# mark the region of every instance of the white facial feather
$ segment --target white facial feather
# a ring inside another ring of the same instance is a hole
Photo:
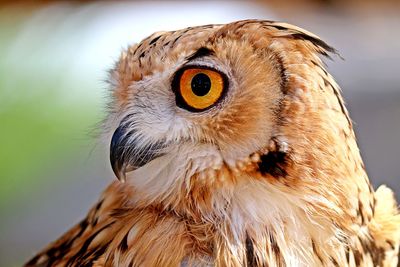
[[[139,192],[143,193],[143,197],[150,199],[148,200],[164,199],[170,195],[175,194],[184,186],[188,186],[190,178],[196,173],[200,173],[208,169],[216,169],[221,168],[223,161],[219,152],[216,147],[210,144],[195,144],[187,142],[179,145],[170,146],[166,154],[155,159],[144,166],[134,171],[127,174],[127,181],[136,188]]]

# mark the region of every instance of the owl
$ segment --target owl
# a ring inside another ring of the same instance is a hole
[[[205,25],[167,32],[158,32],[123,51],[109,77],[111,91],[110,112],[105,124],[106,135],[110,143],[110,161],[117,179],[105,191],[84,219],[28,262],[25,266],[300,266],[397,266],[400,236],[400,216],[393,192],[383,185],[375,191],[370,184],[355,138],[352,123],[337,85],[321,59],[337,52],[314,34],[289,24],[262,20],[245,20],[222,25]]]

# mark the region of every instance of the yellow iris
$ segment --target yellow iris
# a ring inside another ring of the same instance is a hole
[[[191,108],[198,110],[202,110],[207,108],[213,105],[221,96],[223,92],[224,88],[224,79],[221,74],[216,71],[208,69],[200,68],[190,68],[183,71],[179,81],[179,92],[182,98],[187,105]]]

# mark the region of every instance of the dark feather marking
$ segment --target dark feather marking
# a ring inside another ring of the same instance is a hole
[[[325,76],[328,76],[329,75],[327,71],[323,65],[321,64],[323,63],[319,63],[314,60],[310,60],[313,65],[318,68],[323,72]],[[329,83],[325,77],[323,77],[324,83],[325,86],[329,86],[328,85],[333,87],[333,86],[330,82]]]
[[[389,240],[386,240],[386,243],[389,244],[390,247],[393,251],[395,248],[395,246],[393,242]],[[400,258],[399,259],[400,261]]]
[[[35,266],[37,265],[37,261],[41,258],[39,257],[42,257],[42,254],[39,254],[37,255],[30,260],[24,265],[27,266]]]
[[[317,67],[320,67],[322,69],[319,63],[318,63],[314,60],[310,60],[313,65]]]
[[[139,56],[139,60],[145,56],[147,52],[147,50],[144,50]]]
[[[95,227],[97,225],[99,218],[100,217],[96,216],[91,223],[92,227]]]
[[[374,217],[375,214],[376,200],[375,196],[373,196],[372,201],[372,216]],[[370,184],[371,190],[373,190],[371,185]],[[400,263],[400,259],[399,257],[399,261]]]
[[[134,52],[133,53],[135,56],[138,51],[139,53],[139,49],[142,47],[143,43],[142,41],[136,48]]]
[[[47,252],[48,253],[46,253],[50,260],[49,262],[52,262],[53,260],[58,258],[59,255],[60,257],[60,253],[63,249],[59,247],[54,247],[50,248]]]
[[[343,102],[340,97],[340,93],[339,93],[338,89],[331,85],[333,91],[337,99],[340,106],[341,110],[343,114],[346,118],[348,122],[350,128],[352,127],[352,123],[348,113],[347,112]]]
[[[283,60],[278,54],[276,57],[276,61],[277,61],[280,74],[281,81],[280,82],[281,91],[285,94],[288,92],[288,86],[287,88],[288,78],[286,74],[287,72],[284,63],[283,64]]]
[[[358,267],[360,263],[362,258],[363,258],[363,255],[359,250],[355,249],[354,251],[353,249],[353,253],[356,267],[357,265]],[[365,254],[365,251],[364,252]]]
[[[121,252],[125,252],[128,248],[128,240],[129,230],[125,235],[120,244],[119,247],[121,250]]]
[[[99,216],[97,216],[98,211],[100,210],[104,201],[104,199],[103,199],[97,203],[94,209],[94,213],[93,211],[91,218],[91,223],[92,227],[96,226],[98,222]]]
[[[246,236],[246,252],[247,266],[250,267],[255,266],[257,265],[256,260],[254,253],[254,248],[253,243],[251,239],[247,234]]]
[[[352,127],[352,123],[348,113],[347,112],[344,104],[340,96],[339,89],[334,86],[326,77],[322,76],[324,83],[325,86],[327,87],[331,87],[333,92],[337,99],[340,106],[342,112],[345,116],[348,122],[350,127]],[[316,66],[318,66],[323,72],[325,76],[328,76],[329,75],[325,68],[313,60],[311,60],[311,63]],[[338,54],[336,50],[325,43],[322,40],[313,38],[322,42],[330,48],[332,50],[327,49],[323,47],[325,49],[330,52],[332,52],[336,54]]]
[[[325,52],[326,51],[331,53],[336,54],[338,54],[338,52],[332,47],[325,42],[320,39],[313,36],[311,36],[305,33],[296,31],[297,32],[290,35],[291,36],[295,39],[305,40],[310,42],[315,46],[323,48],[325,51],[319,51],[325,56],[329,58],[331,57]]]
[[[100,209],[104,201],[104,199],[101,200],[96,204],[95,209],[96,212]]]
[[[364,241],[360,240],[364,253],[364,255],[368,253],[370,254],[373,262],[373,266],[382,266],[382,262],[384,261],[385,257],[385,252],[383,248],[377,246],[374,241]]]
[[[397,267],[400,267],[400,250],[399,248],[398,257],[398,262]]]
[[[165,42],[162,46],[165,47],[169,45],[170,43],[170,41]]]
[[[313,251],[320,261],[322,265],[325,265],[323,259],[320,254],[317,248],[316,249],[315,241],[312,239],[311,238],[312,246]]]
[[[178,40],[182,37],[183,33],[181,34],[174,39],[171,44],[171,47],[173,47]]]
[[[159,40],[162,35],[160,35],[154,38],[150,41],[149,45],[152,45],[158,41],[156,40]]]
[[[88,267],[93,266],[93,262],[99,259],[106,251],[108,246],[111,241],[108,243],[96,248],[91,250],[87,253],[86,252],[85,258],[80,262],[79,263],[79,267]]]
[[[372,260],[373,264],[373,266],[382,266],[382,264],[385,259],[385,251],[382,247],[378,247],[374,242],[369,240],[365,241],[360,239],[358,239],[358,241],[362,248],[362,249],[363,250],[348,248],[352,250],[354,257],[355,265],[358,266],[362,263],[361,262],[365,261],[364,257],[370,256]],[[348,251],[346,251],[347,260],[350,261],[350,256]]]
[[[341,111],[345,116],[349,124],[350,128],[352,127],[352,123],[347,111],[346,110],[345,106],[342,100],[341,99],[339,91],[336,87],[331,84],[329,80],[328,80],[324,77],[322,77],[325,85],[331,87],[333,92],[337,99],[341,109]]]
[[[365,219],[363,213],[363,205],[359,197],[358,204],[358,213],[361,218],[361,225],[365,225]]]
[[[327,71],[324,67],[319,64],[320,69],[321,69],[326,76],[328,76],[328,72]],[[330,85],[333,87],[331,84]]]
[[[365,166],[363,162],[361,162],[361,166],[364,171],[366,171],[366,170]],[[372,191],[374,190],[370,190],[370,193],[372,193]],[[371,184],[370,187],[372,189]]]
[[[345,256],[347,260],[348,264],[350,261],[350,253],[349,249],[346,249],[345,252]]]
[[[268,25],[268,27],[272,27],[277,29],[280,30],[286,31],[289,30],[288,28],[280,25],[276,25],[272,24],[273,25]]]
[[[330,261],[331,261],[333,265],[339,267],[339,265],[335,258],[331,257],[330,256]]]
[[[209,55],[214,55],[214,51],[211,50],[205,47],[201,47],[195,52],[191,55],[186,58],[187,61],[190,61],[200,57],[211,56]]]
[[[279,247],[274,236],[270,234],[269,238],[270,238],[272,252],[273,252],[276,259],[277,264],[278,266],[282,266],[283,265],[281,252]]]
[[[285,166],[287,162],[287,154],[283,152],[279,151],[275,151],[274,153],[273,151],[266,154],[265,154],[261,156],[261,160],[258,164],[259,170],[262,174],[270,174],[274,177],[276,178],[280,177],[284,177],[288,174],[287,173],[285,169]]]
[[[87,252],[87,248],[88,248],[90,244],[98,234],[107,228],[111,226],[115,222],[111,222],[107,224],[99,229],[90,236],[89,237],[84,243],[79,251],[72,257],[71,257],[67,263],[67,266],[73,266],[72,263],[79,263],[85,256]]]
[[[107,249],[109,245],[110,242],[111,244],[111,241],[109,242],[108,243],[103,245],[95,250],[92,254],[92,259],[93,261],[96,260],[103,255],[104,255],[104,254]]]

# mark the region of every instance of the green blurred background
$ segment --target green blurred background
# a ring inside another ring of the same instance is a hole
[[[355,125],[366,166],[375,185],[386,183],[400,193],[400,172],[398,167],[400,162],[400,76],[398,64],[400,60],[400,1],[297,1],[293,2],[265,1],[250,2],[232,1],[228,2],[210,1],[164,1],[160,2],[84,1],[69,2],[45,1],[0,1],[0,230],[0,266],[20,266],[28,257],[58,236],[82,217],[106,185],[114,179],[108,161],[108,140],[102,141],[97,137],[101,131],[100,122],[106,116],[105,111],[108,96],[107,73],[124,47],[140,40],[155,31],[176,29],[193,25],[227,22],[240,19],[253,18],[283,20],[303,27],[317,34],[338,49],[346,61],[336,58],[334,62],[328,62],[329,68],[342,87]]]

